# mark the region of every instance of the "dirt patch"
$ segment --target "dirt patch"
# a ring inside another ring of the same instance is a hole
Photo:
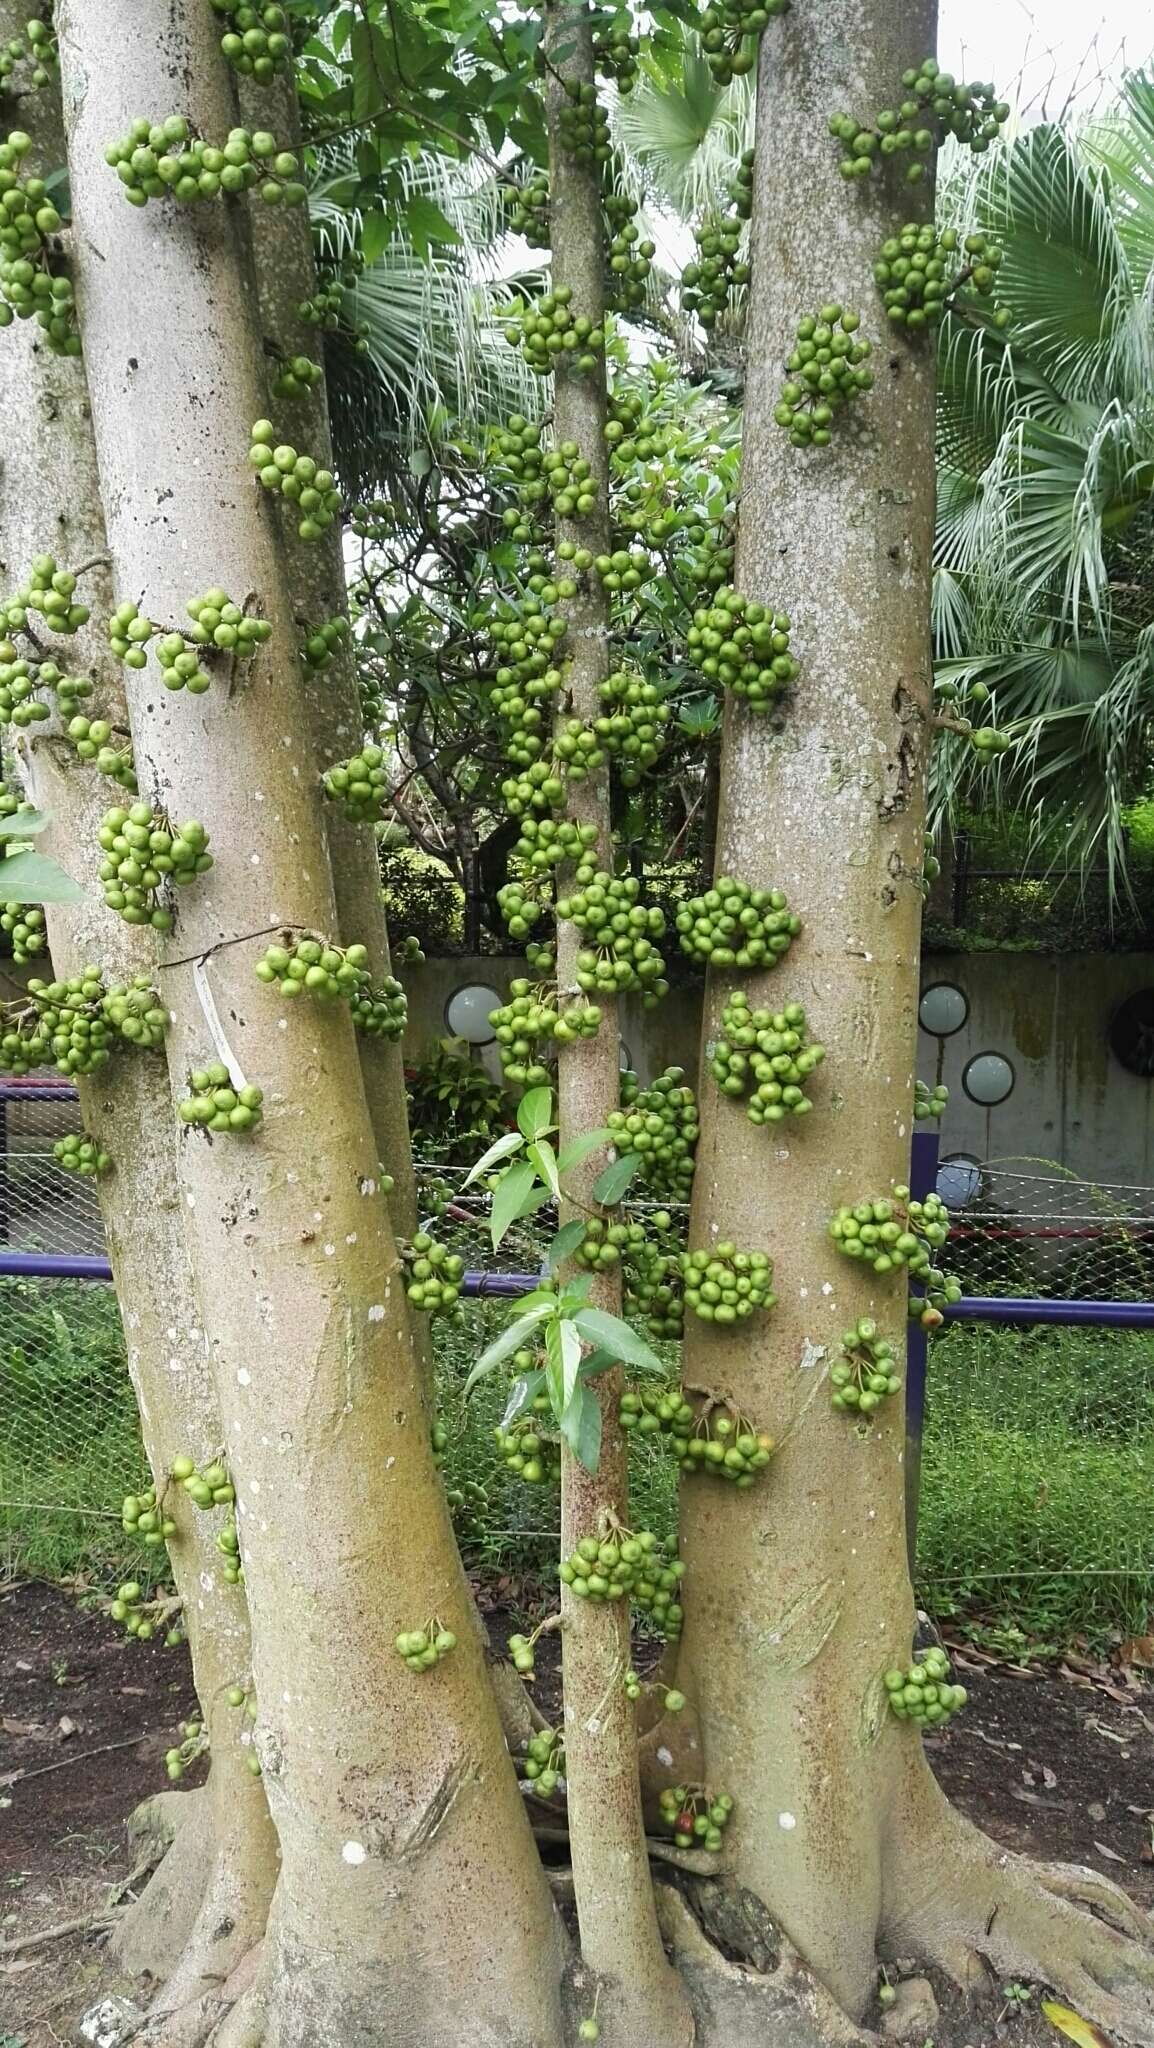
[[[163,1756],[178,1721],[196,1711],[186,1650],[133,1642],[103,1615],[82,1608],[56,1588],[29,1583],[0,1594],[0,1943],[105,1910],[116,1884],[128,1874],[123,1821],[137,1803],[164,1784]],[[106,1987],[108,1974],[99,1945],[80,1936],[37,1949],[0,1953],[0,2045],[8,2035],[29,2048],[57,2048],[76,2018]]]
[[[1114,1879],[1143,1906],[1154,1905],[1152,1818],[1154,1814],[1154,1693],[1147,1690],[1123,1704],[1093,1686],[1082,1687],[1060,1677],[1023,1678],[1003,1671],[983,1672],[962,1671],[969,1694],[968,1706],[946,1735],[927,1738],[926,1747],[936,1775],[953,1801],[1000,1843],[1020,1853],[1088,1865]]]
[[[103,1912],[115,1887],[128,1873],[122,1823],[136,1804],[164,1785],[163,1756],[178,1722],[196,1711],[186,1649],[134,1643],[101,1614],[84,1610],[57,1588],[27,1584],[0,1593],[0,1945],[63,1921]],[[1154,1691],[1116,1699],[1092,1682],[965,1669],[971,1703],[946,1735],[926,1741],[934,1769],[951,1798],[1001,1844],[1023,1853],[1087,1864],[1113,1878],[1145,1906],[1154,1904],[1151,1817],[1154,1794]],[[110,1985],[99,1936],[77,1936],[45,1947],[0,1951],[0,2048],[60,2048],[79,2013]],[[1032,2001],[1021,2007],[999,1995],[980,2013],[948,2004],[934,2030],[935,2048],[1030,2048],[1055,2041]],[[559,1640],[551,1634],[539,1639],[534,1695],[545,1713],[556,1718],[560,1703]],[[495,1644],[533,1624],[534,1610],[481,1596]],[[653,1638],[638,1638],[634,1662],[642,1676],[652,1669],[662,1648]]]

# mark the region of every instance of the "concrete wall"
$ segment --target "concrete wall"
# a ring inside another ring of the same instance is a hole
[[[924,961],[923,985],[948,981],[963,990],[970,1010],[962,1031],[944,1042],[919,1032],[918,1071],[927,1082],[943,1078],[952,1092],[941,1133],[943,1154],[966,1152],[980,1159],[1028,1158],[1055,1161],[1084,1178],[1139,1183],[1154,1182],[1154,1083],[1130,1074],[1111,1053],[1106,1032],[1117,1006],[1134,991],[1154,984],[1154,954],[1037,955],[1002,953],[935,954]],[[411,1058],[447,1031],[444,1008],[455,990],[470,982],[484,983],[505,999],[509,982],[526,971],[521,956],[436,959],[404,970],[411,1012],[405,1052]],[[634,998],[623,1006],[623,1039],[636,1070],[647,1080],[670,1064],[683,1065],[693,1077],[697,1065],[700,999],[695,987],[676,989],[654,1012],[643,1012]],[[966,1061],[984,1050],[1002,1053],[1015,1069],[1015,1087],[1005,1102],[988,1110],[968,1101],[961,1084]],[[479,1056],[495,1076],[499,1071],[494,1045]]]
[[[433,958],[401,970],[410,1005],[405,1044],[406,1059],[415,1060],[428,1045],[450,1034],[445,1009],[454,992],[469,984],[486,986],[496,991],[500,1001],[506,1000],[510,981],[528,974],[522,955]],[[683,1065],[692,1077],[697,1064],[701,1008],[700,988],[692,986],[675,991],[653,1011],[645,1012],[636,997],[626,997],[621,1004],[622,1040],[630,1063],[646,1081],[670,1065]],[[479,1060],[496,1078],[500,1071],[495,1044],[480,1050]]]
[[[1028,1158],[1055,1161],[1082,1178],[1135,1184],[1154,1182],[1154,1081],[1130,1074],[1111,1051],[1106,1034],[1112,1017],[1126,996],[1154,985],[1154,955],[1138,953],[1063,955],[969,953],[930,955],[923,964],[923,985],[947,981],[964,991],[971,1009],[963,1030],[943,1042],[920,1031],[918,1070],[925,1080],[944,1079],[951,1098],[942,1121],[942,1154],[965,1151],[980,1159]],[[968,1100],[961,1085],[967,1060],[984,1050],[1002,1053],[1016,1071],[1013,1091],[1003,1103],[987,1110]]]

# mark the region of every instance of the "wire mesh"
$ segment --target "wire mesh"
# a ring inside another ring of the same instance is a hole
[[[1154,1301],[1154,1186],[1088,1182],[1049,1162],[1017,1158],[984,1162],[944,1161],[938,1183],[953,1212],[946,1262],[959,1277],[966,1295],[1096,1301]]]
[[[956,1533],[962,1524],[1016,1530],[1014,1568],[1063,1575],[1070,1528],[1055,1504],[1078,1485],[1119,1505],[1106,1594],[1112,1599],[1122,1570],[1145,1572],[1138,1500],[1154,1475],[1154,1339],[1137,1335],[958,1331],[936,1347],[932,1364],[923,1517],[927,1580],[945,1601],[974,1564],[972,1537],[961,1560]],[[143,1483],[144,1463],[114,1290],[106,1282],[0,1275],[0,1569],[56,1575],[87,1571],[107,1576],[129,1561],[119,1517],[120,1499]],[[1154,1187],[1086,1183],[1048,1161],[1018,1159],[993,1161],[945,1160],[939,1185],[952,1205],[953,1227],[946,1258],[970,1295],[1154,1302]],[[24,1253],[100,1255],[103,1240],[94,1186],[61,1169],[51,1150],[56,1139],[80,1127],[78,1104],[67,1095],[41,1100],[6,1092],[0,1098],[0,1249]],[[427,1159],[418,1163],[421,1214],[472,1266],[537,1271],[547,1233],[542,1217],[515,1227],[495,1259],[488,1248],[483,1195],[459,1192],[468,1166]],[[1014,1500],[987,1514],[995,1470],[1013,1473]],[[1011,1585],[1002,1546],[995,1545],[983,1569]],[[464,1331],[451,1342],[470,1348]]]

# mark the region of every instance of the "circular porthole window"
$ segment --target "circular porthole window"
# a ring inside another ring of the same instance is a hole
[[[1125,999],[1114,1013],[1107,1030],[1108,1043],[1117,1060],[1128,1072],[1144,1079],[1154,1078],[1154,988],[1145,988],[1137,991]]]
[[[967,1096],[978,1105],[986,1107],[996,1106],[1006,1100],[1014,1089],[1016,1076],[1011,1062],[998,1052],[987,1051],[970,1058],[963,1071],[962,1086]]]
[[[945,982],[929,985],[921,995],[918,1014],[920,1026],[929,1034],[938,1037],[952,1036],[962,1029],[968,1018],[968,1001],[962,990],[955,985]]]
[[[449,997],[444,1014],[447,1028],[451,1035],[466,1040],[471,1046],[482,1046],[492,1043],[495,1036],[489,1014],[502,1003],[502,998],[496,990],[481,984],[468,984],[459,988]]]
[[[975,1200],[980,1192],[982,1176],[980,1162],[971,1155],[962,1153],[950,1156],[939,1163],[935,1190],[950,1211],[962,1210]]]

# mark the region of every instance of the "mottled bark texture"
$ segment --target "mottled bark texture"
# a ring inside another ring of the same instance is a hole
[[[932,1782],[917,1733],[887,1712],[882,1672],[909,1661],[914,1619],[904,1543],[902,1405],[895,1399],[861,1425],[831,1409],[828,1376],[841,1332],[867,1311],[900,1347],[907,1317],[902,1276],[879,1279],[841,1256],[826,1232],[832,1212],[908,1178],[930,681],[929,601],[934,490],[933,350],[926,340],[888,332],[870,271],[882,241],[921,205],[897,172],[845,185],[826,125],[830,111],[893,105],[902,71],[934,48],[934,1],[812,0],[769,25],[761,50],[738,588],[790,615],[801,672],[779,724],[731,700],[726,709],[716,871],[785,891],[805,930],[777,972],[744,981],[753,1003],[799,1002],[827,1053],[809,1118],[757,1130],[704,1072],[691,1243],[772,1250],[779,1306],[730,1334],[688,1319],[685,1382],[720,1391],[780,1441],[771,1470],[750,1493],[691,1479],[682,1497],[688,1597],[682,1680],[701,1716],[709,1784],[737,1796],[724,1864],[734,1902],[752,1893],[850,2015],[860,2015],[875,1985],[878,1936],[951,1962],[972,1949],[1014,1972],[1068,1982],[1059,1912],[1100,1959],[1107,1937],[1097,1924],[1044,1896],[1033,1877],[955,1818]],[[855,409],[868,440],[840,422],[827,450],[794,449],[772,416],[799,319],[833,300],[857,310],[874,345],[875,390]],[[1149,1984],[1149,1961],[1118,1935],[1110,1990],[1096,1999],[1117,2018],[1121,1979]],[[706,1040],[716,1036],[730,977],[714,976],[707,996]],[[1035,1962],[1010,1897],[1030,1901]],[[1146,2004],[1127,2010],[1131,2037],[1149,2037]]]
[[[259,1938],[276,1876],[276,1845],[262,1788],[249,1769],[238,1716],[226,1704],[227,1687],[246,1678],[251,1658],[244,1591],[223,1582],[215,1539],[223,1515],[200,1513],[180,1489],[170,1486],[165,1503],[179,1527],[168,1547],[174,1583],[184,1605],[196,1689],[213,1744],[208,1805],[216,1825],[194,1830],[156,1893],[148,1889],[117,1931],[116,1946],[126,1967],[170,1979],[161,1995],[166,2006],[195,2000]],[[77,1077],[83,1127],[109,1151],[115,1168],[97,1187],[148,1457],[159,1488],[180,1451],[207,1462],[220,1444],[221,1428],[204,1327],[181,1227],[176,1129],[164,1056],[123,1045],[96,1074]],[[47,352],[37,323],[16,321],[1,337],[0,391],[5,427],[0,479],[0,575],[9,590],[23,582],[33,556],[50,552],[65,569],[90,564],[79,593],[94,612],[88,627],[51,647],[69,672],[93,678],[100,714],[125,722],[121,670],[109,651],[104,625],[112,594],[84,365]],[[55,721],[24,729],[13,752],[27,793],[53,820],[36,844],[89,890],[82,903],[47,907],[52,966],[41,965],[44,977],[73,975],[92,962],[109,984],[157,970],[153,935],[124,925],[103,903],[94,876],[101,813],[122,793],[77,756]],[[31,161],[41,176],[63,164],[65,151],[59,92],[51,85],[21,101],[21,118],[34,143]],[[23,31],[27,7],[0,0],[0,41]]]
[[[633,1709],[624,1692],[624,1675],[631,1662],[629,1602],[581,1602],[563,1587],[564,1724],[571,1852],[583,1961],[599,1991],[598,2018],[613,2048],[644,2048],[658,2040],[671,2048],[693,2037],[688,2005],[662,1950],[645,1845]],[[552,287],[571,288],[573,313],[602,325],[605,306],[605,249],[598,166],[577,161],[566,144],[560,118],[569,101],[563,81],[594,83],[591,31],[584,7],[554,4],[546,16]],[[617,1421],[622,1376],[619,1369],[590,1382],[603,1412],[599,1471],[592,1475],[563,1447],[562,1554],[568,1556],[583,1537],[601,1533],[606,1515],[628,1524],[628,1445]],[[558,518],[557,537],[600,554],[610,550],[605,372],[601,358],[590,374],[558,369],[553,381],[554,442],[574,442],[591,467],[597,510],[577,523]],[[617,1001],[598,997],[603,1013],[599,1032],[559,1048],[560,1144],[603,1125],[619,1101],[619,1034]],[[609,598],[591,571],[560,607],[567,624],[561,717],[592,721],[602,710],[597,688],[609,672]],[[608,763],[568,788],[566,814],[575,824],[597,826],[596,864],[613,869]],[[558,921],[558,989],[576,995],[576,957],[585,941],[572,924]],[[601,1150],[568,1172],[565,1183],[582,1210],[594,1208],[593,1186],[607,1158]],[[593,1299],[619,1314],[622,1290],[616,1272],[595,1279]]]
[[[190,0],[144,0],[135,13],[132,76],[123,62],[120,0],[74,0],[58,9],[86,358],[109,546],[118,594],[138,597],[153,617],[176,621],[187,597],[223,581],[271,621],[274,636],[243,679],[194,699],[161,691],[151,668],[130,675],[129,706],[141,787],[179,819],[197,815],[210,832],[217,865],[180,897],[177,930],[161,948],[162,985],[173,1015],[167,1055],[174,1094],[220,1038],[236,1068],[265,1089],[264,1123],[250,1141],[185,1133],[180,1162],[186,1233],[219,1396],[246,1568],[259,1713],[256,1739],[283,1860],[259,1977],[234,2034],[281,2048],[359,2048],[404,2035],[428,2048],[551,2048],[559,2033],[555,1920],[501,1735],[437,1473],[351,1020],[344,1006],[282,1005],[252,972],[272,928],[334,931],[336,914],[297,648],[293,593],[273,519],[246,461],[250,423],[263,412],[263,367],[253,287],[233,202],[128,209],[102,151],[141,109],[184,112],[202,135],[223,135],[234,112],[213,14]],[[393,1636],[435,1615],[459,1633],[458,1649],[419,1678],[394,1653]]]

